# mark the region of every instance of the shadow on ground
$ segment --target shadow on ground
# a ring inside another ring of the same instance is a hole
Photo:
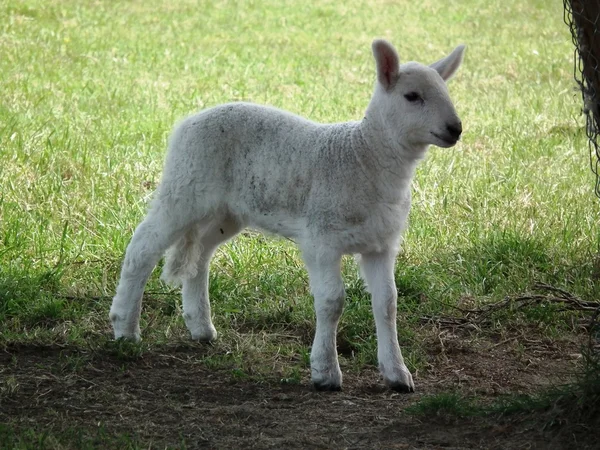
[[[158,349],[126,362],[109,351],[33,346],[8,346],[0,352],[0,375],[4,379],[0,405],[0,422],[5,424],[2,448],[15,447],[32,439],[31,448],[179,448],[253,448],[257,449],[306,448],[385,449],[546,448],[593,448],[571,436],[545,428],[540,418],[520,415],[458,418],[410,415],[404,410],[424,396],[450,390],[474,394],[486,400],[510,392],[528,393],[561,379],[576,366],[572,355],[578,348],[576,342],[553,348],[536,341],[516,354],[509,342],[470,341],[456,336],[445,337],[440,348],[432,348],[431,367],[426,374],[415,374],[418,394],[396,394],[382,387],[374,370],[346,374],[342,393],[321,393],[310,389],[307,370],[298,384],[286,384],[274,376],[257,379],[238,378],[230,369],[208,369],[200,360],[198,349],[188,345]]]

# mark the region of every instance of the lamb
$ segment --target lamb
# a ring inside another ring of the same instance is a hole
[[[182,121],[171,136],[162,179],[146,217],[137,228],[127,248],[116,293],[109,314],[115,338],[140,339],[139,323],[143,290],[152,270],[166,251],[166,260],[163,275],[165,279],[182,283],[183,317],[193,339],[210,342],[218,336],[211,319],[208,291],[209,262],[218,246],[248,227],[284,236],[298,243],[307,270],[316,313],[316,329],[310,359],[312,384],[319,390],[340,390],[343,382],[336,347],[337,326],[342,313],[345,293],[341,272],[341,255],[355,253],[363,280],[371,296],[377,336],[379,368],[384,381],[392,390],[414,392],[413,379],[404,362],[398,342],[396,325],[397,293],[394,277],[394,266],[411,203],[411,182],[417,165],[424,157],[430,145],[447,148],[456,145],[463,128],[445,85],[462,63],[465,46],[458,46],[448,56],[428,66],[413,61],[400,65],[396,49],[385,40],[374,40],[372,50],[376,64],[376,79],[374,93],[362,120],[335,124],[318,124],[279,109],[247,103],[231,103],[205,110]]]

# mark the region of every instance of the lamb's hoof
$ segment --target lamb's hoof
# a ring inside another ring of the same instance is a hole
[[[117,314],[111,313],[109,317],[112,323],[114,336],[115,340],[129,340],[135,342],[139,342],[141,339],[141,332],[138,324],[132,324],[131,322],[124,319]]]
[[[217,339],[217,332],[215,331],[211,333],[207,333],[193,334],[191,335],[192,339],[193,340],[202,343],[209,343]]]
[[[122,335],[116,336],[118,335],[114,335],[115,341],[125,341],[130,342],[137,343],[141,342],[141,335],[139,334],[133,334],[131,335]]]
[[[380,368],[385,384],[391,389],[397,392],[406,393],[411,393],[415,390],[412,376],[409,370],[408,370],[404,364],[393,367],[393,369],[388,371],[386,367],[382,364],[380,364]]]
[[[115,340],[122,341],[129,341],[137,343],[141,341],[141,335],[139,332],[135,333],[118,334],[115,332],[114,336]]]
[[[404,383],[392,383],[394,384],[389,383],[388,385],[390,389],[391,389],[397,392],[404,393],[413,393],[414,391],[414,386],[408,385]]]
[[[342,384],[342,374],[337,363],[317,366],[314,363],[311,368],[311,378],[312,384],[317,391],[340,391]],[[316,368],[318,367],[322,367],[322,369]]]
[[[200,320],[197,316],[193,316],[185,312],[183,315],[186,325],[191,335],[192,340],[200,342],[210,342],[216,340],[217,336],[217,332],[212,322],[204,320]]]
[[[341,391],[341,386],[340,384],[332,383],[321,383],[313,382],[313,385],[316,391],[327,391],[334,392]]]

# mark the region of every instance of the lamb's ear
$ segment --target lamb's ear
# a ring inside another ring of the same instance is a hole
[[[384,40],[375,40],[372,44],[372,50],[376,63],[378,80],[386,90],[394,86],[398,78],[399,70],[399,60],[397,52],[391,44]]]
[[[462,62],[465,49],[465,45],[460,45],[454,49],[451,54],[430,65],[434,69],[438,72],[444,81],[447,81],[453,77],[457,70],[460,66]]]

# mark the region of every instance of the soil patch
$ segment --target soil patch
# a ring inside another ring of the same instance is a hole
[[[108,436],[128,435],[145,448],[241,448],[264,449],[311,448],[379,449],[552,448],[586,448],[586,444],[543,427],[539,417],[481,417],[458,419],[413,416],[406,413],[404,408],[414,404],[424,395],[456,390],[492,401],[500,394],[533,392],[552,383],[564,382],[577,363],[578,342],[557,344],[540,340],[516,347],[513,341],[470,341],[464,337],[447,334],[431,344],[430,367],[424,374],[414,374],[418,393],[408,395],[391,392],[383,387],[375,370],[364,370],[360,374],[344,371],[344,391],[332,393],[312,391],[307,370],[299,384],[286,384],[275,376],[251,379],[236,377],[230,369],[208,369],[189,347],[176,347],[145,353],[138,360],[126,362],[107,352],[70,348],[13,345],[0,352],[0,373],[4,388],[0,397],[0,421],[16,429],[59,433],[75,428],[85,435],[95,435],[100,426]]]

